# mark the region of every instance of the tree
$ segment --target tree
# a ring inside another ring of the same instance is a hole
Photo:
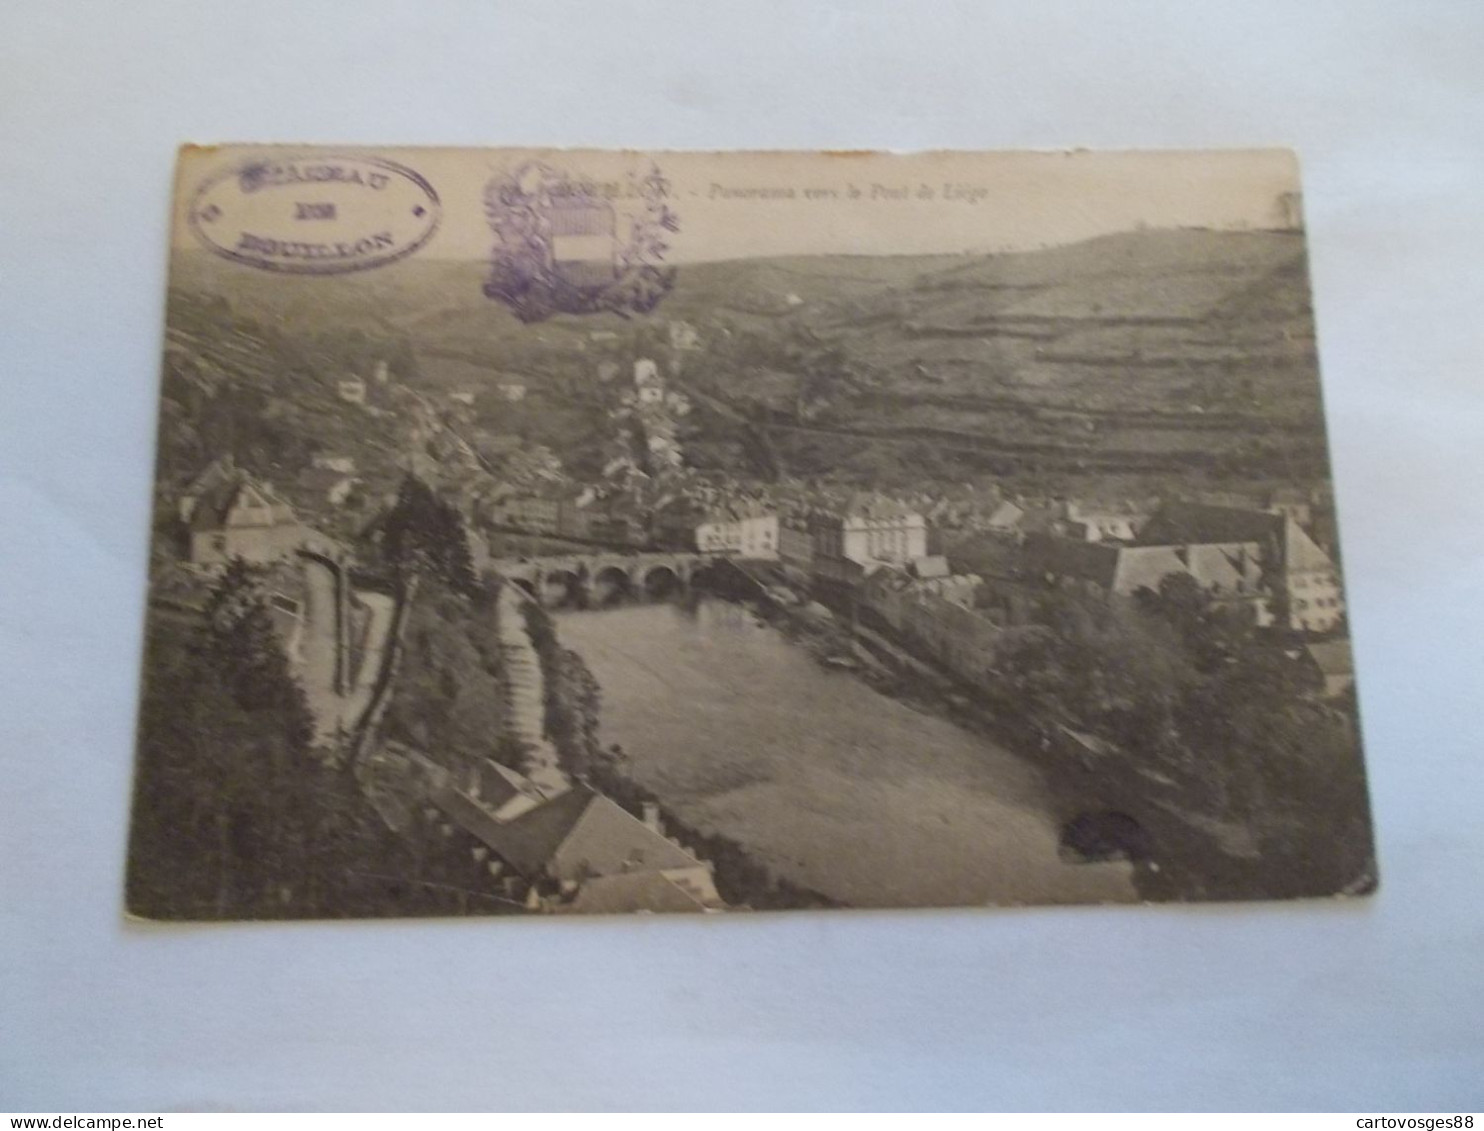
[[[1251,625],[1217,607],[1193,576],[1183,573],[1166,575],[1159,583],[1157,590],[1140,589],[1134,597],[1142,609],[1170,625],[1179,635],[1198,670],[1209,673],[1218,669],[1240,651],[1251,634]]]
[[[200,622],[188,626],[165,621],[152,628],[146,652],[133,835],[128,879],[130,906],[145,914],[204,918],[283,913],[277,895],[301,870],[307,849],[300,782],[312,768],[307,755],[314,728],[304,695],[292,673],[268,611],[261,571],[238,559],[230,563],[213,588]]]
[[[238,705],[245,711],[273,711],[283,715],[286,738],[296,750],[306,750],[314,728],[305,695],[292,672],[272,619],[262,581],[262,570],[234,557],[216,583],[207,601],[200,647],[204,660],[217,671]]]
[[[399,573],[437,576],[457,592],[471,596],[477,589],[468,536],[462,517],[453,505],[438,497],[424,481],[410,473],[402,481],[396,502],[383,520],[383,550],[388,561]]]

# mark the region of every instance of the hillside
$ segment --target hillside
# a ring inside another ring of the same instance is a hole
[[[687,357],[682,379],[715,410],[697,414],[690,439],[716,450],[737,448],[740,418],[766,431],[771,463],[786,473],[824,474],[847,462],[846,475],[910,470],[903,451],[931,448],[944,476],[1198,475],[1220,480],[1305,481],[1327,472],[1303,235],[1272,231],[1152,230],[1115,234],[1057,248],[978,256],[776,258],[686,265],[655,316],[627,321],[612,315],[555,318],[528,326],[482,294],[482,263],[414,260],[336,280],[267,276],[197,253],[177,254],[174,281],[178,289],[229,295],[233,310],[292,340],[333,328],[403,345],[417,357],[415,381],[434,394],[519,378],[532,392],[522,417],[538,417],[580,396],[601,365],[664,350],[666,324],[680,318],[697,327],[706,348]],[[821,373],[810,352],[829,354],[832,371]]]
[[[833,432],[882,444],[892,441],[928,443],[961,463],[997,471],[1187,473],[1293,480],[1322,476],[1325,460],[1318,380],[1302,236],[1284,232],[1149,231],[1113,235],[1059,248],[948,261],[900,260],[896,272],[857,273],[833,294],[823,285],[773,320],[839,349],[854,380],[805,421],[787,419],[783,397],[772,420],[785,437]],[[710,292],[724,311],[735,288],[748,293],[765,274],[752,263],[692,268],[686,281],[692,293]],[[736,403],[744,393],[715,386],[712,391]]]

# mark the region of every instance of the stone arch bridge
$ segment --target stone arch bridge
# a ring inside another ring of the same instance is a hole
[[[524,591],[544,607],[596,606],[627,598],[658,598],[689,589],[692,579],[724,556],[682,552],[624,552],[606,551],[543,556],[494,559],[489,567]]]

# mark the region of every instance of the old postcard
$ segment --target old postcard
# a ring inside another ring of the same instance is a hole
[[[1275,898],[1368,893],[1376,883],[1295,159],[1279,151],[1164,153],[675,153],[232,146],[181,151],[173,219],[145,655],[126,903],[134,915],[170,919],[683,912]]]

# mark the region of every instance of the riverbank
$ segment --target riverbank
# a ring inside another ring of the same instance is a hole
[[[642,820],[647,805],[657,806],[668,835],[712,865],[717,892],[734,909],[773,910],[831,907],[835,901],[776,874],[755,860],[739,841],[717,832],[693,827],[666,804],[666,800],[634,779],[621,746],[605,747],[600,738],[602,696],[600,686],[580,653],[562,646],[550,614],[532,603],[525,603],[525,616],[530,640],[539,659],[545,687],[546,731],[565,770]]]
[[[632,605],[553,618],[562,643],[580,655],[601,688],[600,743],[622,746],[621,776],[659,799],[668,811],[698,834],[726,836],[770,873],[844,905],[865,907],[1132,901],[1136,897],[1126,862],[1075,864],[1061,858],[1051,796],[1038,772],[1022,759],[919,704],[885,696],[853,672],[826,667],[779,628],[740,605],[707,596],[684,604]]]
[[[1263,726],[1270,737],[1250,747],[1234,770],[1209,743],[1187,748],[1187,762],[1167,773],[1148,752],[1119,743],[1078,721],[1068,706],[1050,715],[1033,713],[1010,680],[993,675],[977,686],[948,671],[922,646],[880,624],[877,632],[866,624],[877,618],[867,609],[855,610],[847,594],[826,595],[836,636],[847,632],[860,648],[863,644],[891,670],[862,673],[883,693],[942,716],[1020,754],[1045,780],[1067,856],[1086,860],[1129,859],[1140,898],[1151,901],[1210,901],[1300,897],[1342,890],[1360,892],[1374,885],[1374,862],[1368,857],[1364,779],[1325,768],[1325,754],[1357,743],[1353,718],[1316,702],[1284,677],[1265,692],[1225,706],[1251,711],[1241,733]],[[749,599],[769,618],[798,621],[801,604],[771,578],[753,576],[751,567],[732,571],[747,577]],[[1241,786],[1262,776],[1254,760],[1274,759],[1288,792],[1275,796],[1261,786]],[[1274,660],[1272,642],[1253,644]],[[811,633],[821,618],[815,614],[802,628]],[[1264,657],[1248,655],[1260,668]]]

